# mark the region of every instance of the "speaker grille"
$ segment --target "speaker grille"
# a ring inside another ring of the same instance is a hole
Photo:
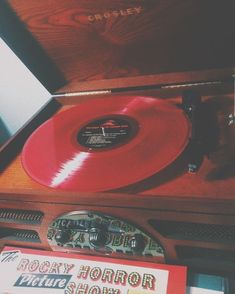
[[[225,225],[206,224],[194,223],[169,221],[155,220],[149,220],[150,225],[152,225],[156,231],[158,231],[162,235],[167,238],[172,239],[190,240],[199,241],[214,242],[229,243],[235,243],[235,226]]]
[[[176,251],[178,256],[181,260],[198,259],[211,261],[210,260],[216,261],[220,261],[232,263],[235,265],[235,251],[229,251],[207,248],[192,247],[186,246],[176,246]]]
[[[0,228],[0,240],[10,240],[28,242],[39,243],[41,242],[39,236],[37,232],[32,230],[19,229],[5,228]]]
[[[0,222],[12,223],[31,224],[40,224],[42,220],[44,214],[42,212],[38,211],[11,209],[0,208]]]

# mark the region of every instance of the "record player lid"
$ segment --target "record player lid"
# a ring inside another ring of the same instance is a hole
[[[0,2],[0,23],[3,38],[46,87],[51,91],[68,92],[147,85],[166,82],[183,81],[190,77],[192,71],[197,73],[195,78],[202,81],[206,75],[199,76],[205,71],[217,76],[232,75],[235,62],[235,20],[234,16],[235,8],[234,0],[221,1],[207,0],[202,1],[186,0],[133,0],[129,1],[121,0],[52,0],[48,1],[28,0],[9,0]]]

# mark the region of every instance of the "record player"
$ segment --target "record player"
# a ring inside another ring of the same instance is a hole
[[[156,261],[187,265],[191,268],[212,273],[229,274],[235,269],[235,180],[234,67],[235,63],[234,28],[234,0],[223,3],[219,1],[154,1],[150,0],[114,1],[71,0],[63,1],[10,0],[1,2],[0,9],[2,37],[41,82],[53,95],[42,110],[34,117],[1,149],[0,210],[0,246],[10,245],[79,253]],[[79,180],[85,185],[50,185],[46,183],[47,173],[55,162],[64,163],[57,151],[69,147],[82,144],[84,154],[90,148],[95,158],[102,156],[99,165],[91,162],[93,174]],[[97,127],[98,120],[100,132],[114,127],[120,129],[111,146],[95,144],[88,148],[78,137],[88,136],[92,142],[101,138],[89,130]],[[72,143],[71,128],[63,123],[77,115],[77,119],[89,116],[89,121],[83,118],[76,135],[76,143]],[[145,117],[151,117],[151,111],[161,108],[164,114],[160,121],[145,123]],[[54,124],[59,135],[56,139],[56,149],[51,150],[51,144],[45,146],[52,138]],[[144,124],[149,134],[147,142],[140,135]],[[106,105],[116,108],[110,115],[102,112]],[[106,154],[111,154],[107,173],[102,174],[107,162]],[[138,107],[133,105],[136,100],[141,101]],[[151,106],[145,111],[145,105],[151,102]],[[124,107],[128,117],[123,119]],[[134,155],[136,165],[129,159]],[[116,150],[123,150],[118,158]],[[128,118],[134,111],[134,120]],[[121,171],[115,172],[122,162]],[[133,145],[140,149],[134,151]],[[128,101],[125,107],[122,101]]]

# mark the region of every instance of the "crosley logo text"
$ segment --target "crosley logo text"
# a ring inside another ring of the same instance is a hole
[[[91,22],[100,21],[111,18],[125,17],[127,16],[136,15],[140,14],[143,10],[143,7],[139,6],[140,7],[133,7],[125,9],[113,10],[103,12],[105,13],[100,13],[89,15],[88,16],[88,20]]]

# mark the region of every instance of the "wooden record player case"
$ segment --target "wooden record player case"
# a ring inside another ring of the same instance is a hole
[[[10,0],[0,2],[0,24],[2,37],[42,83],[52,93],[52,98],[44,110],[13,138],[11,142],[1,153],[1,160],[11,159],[4,167],[0,179],[0,246],[11,245],[39,248],[48,250],[52,249],[48,241],[48,227],[59,216],[73,212],[89,211],[123,220],[139,228],[161,244],[166,262],[184,264],[210,273],[231,274],[235,268],[235,181],[234,124],[228,125],[228,115],[233,114],[233,80],[235,61],[235,32],[235,1],[153,0],[135,0],[131,1],[115,0],[80,0],[52,0],[48,1],[28,0]],[[197,173],[191,174],[185,170],[188,158],[187,152],[163,172],[129,187],[115,191],[100,193],[81,193],[52,190],[33,181],[23,170],[20,159],[20,149],[31,132],[55,111],[62,111],[85,100],[124,95],[141,95],[160,98],[181,106],[183,92],[188,89],[198,92],[202,98],[202,109],[200,119],[203,142],[203,161]],[[153,260],[152,256],[121,252],[115,252],[122,257]],[[77,247],[76,251],[88,254],[104,254],[86,249]],[[61,246],[61,250],[70,250]]]

